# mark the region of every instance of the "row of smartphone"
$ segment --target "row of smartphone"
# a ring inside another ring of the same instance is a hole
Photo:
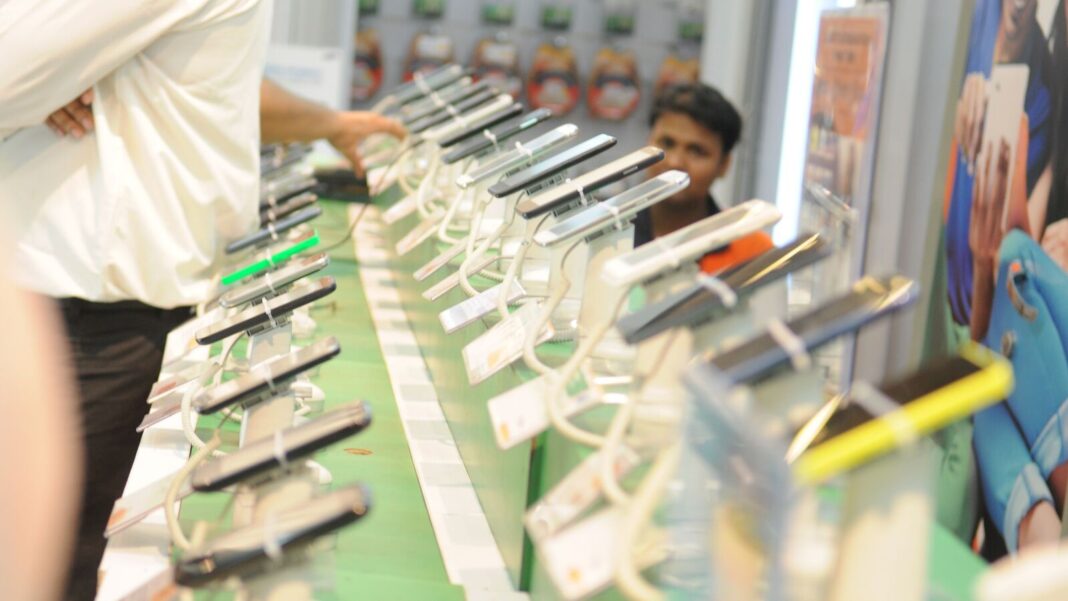
[[[634,249],[634,216],[688,186],[688,176],[675,170],[635,183],[632,176],[664,158],[657,147],[640,148],[609,162],[599,157],[617,142],[604,134],[580,135],[574,124],[553,124],[547,115],[485,90],[459,66],[446,66],[393,91],[377,108],[407,121],[413,133],[402,144],[370,143],[364,152],[379,163],[368,172],[374,193],[401,189],[382,217],[396,231],[398,256],[430,244],[432,259],[412,274],[448,336],[480,322],[485,330],[463,348],[463,363],[472,387],[521,362],[534,377],[487,402],[489,421],[502,450],[528,443],[549,430],[588,450],[587,458],[530,506],[523,520],[542,565],[563,599],[584,599],[613,586],[628,598],[655,599],[671,592],[699,597],[793,599],[801,580],[809,590],[841,590],[847,558],[833,553],[823,572],[798,575],[788,568],[786,539],[804,538],[812,516],[796,509],[814,491],[847,490],[856,475],[879,463],[896,461],[915,441],[1004,397],[1013,383],[1005,360],[974,345],[879,386],[858,382],[847,393],[831,395],[813,351],[909,307],[919,296],[918,284],[899,274],[861,278],[847,293],[786,321],[785,279],[829,256],[832,249],[820,236],[806,234],[719,273],[701,273],[697,261],[772,226],[781,216],[770,202],[748,201]],[[575,345],[563,363],[538,349],[551,341]],[[684,511],[679,496],[701,501]]]
[[[317,195],[319,185],[305,159],[310,149],[303,145],[271,146],[261,149],[260,227],[226,246],[226,267],[219,272],[216,298],[203,308],[192,337],[196,345],[224,347],[226,355],[206,363],[180,359],[165,368],[165,376],[152,388],[149,411],[138,430],[165,426],[182,411],[249,420],[249,416],[271,403],[293,404],[281,413],[292,417],[300,406],[307,417],[284,418],[278,423],[261,421],[257,429],[243,423],[239,448],[217,453],[183,473],[171,475],[116,502],[106,536],[117,536],[165,504],[199,493],[227,491],[261,503],[282,482],[301,478],[314,480],[311,497],[271,498],[273,506],[238,520],[235,514],[233,526],[194,544],[175,558],[174,581],[178,586],[219,588],[237,581],[253,585],[262,576],[287,570],[302,578],[321,552],[316,542],[364,516],[370,510],[370,492],[361,483],[348,484],[324,491],[317,472],[307,463],[315,453],[370,426],[371,410],[363,401],[348,402],[324,412],[313,403],[323,397],[307,376],[342,352],[336,337],[315,338],[316,326],[307,313],[311,305],[336,291],[336,279],[322,273],[330,264],[327,253],[315,251],[320,241],[314,223],[322,214]],[[237,338],[248,337],[246,358],[227,362]]]

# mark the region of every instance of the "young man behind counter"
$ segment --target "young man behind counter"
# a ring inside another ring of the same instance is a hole
[[[690,187],[640,213],[635,220],[634,246],[639,246],[720,212],[720,208],[709,191],[713,183],[726,175],[731,166],[732,152],[741,137],[743,124],[741,115],[719,91],[705,84],[695,83],[668,88],[655,102],[649,118],[650,128],[649,143],[662,149],[665,154],[664,160],[649,168],[648,175],[654,177],[670,170],[681,170],[690,176]],[[772,247],[772,241],[766,233],[758,232],[706,255],[701,261],[702,272],[715,273],[756,256]]]

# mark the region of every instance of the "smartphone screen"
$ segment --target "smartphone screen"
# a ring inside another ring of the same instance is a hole
[[[277,239],[279,235],[299,225],[313,220],[322,215],[322,209],[317,206],[310,206],[287,216],[273,225],[263,228],[252,234],[229,244],[225,249],[227,254],[232,254],[253,246]]]
[[[498,145],[505,140],[531,128],[551,117],[552,113],[547,109],[539,109],[521,116],[513,118],[490,129],[489,134],[468,139],[459,144],[443,157],[443,162],[448,165],[481,153],[488,150],[494,146],[493,139],[497,140]]]
[[[233,308],[273,293],[275,289],[283,288],[305,277],[321,270],[329,264],[329,258],[324,252],[300,260],[285,264],[277,270],[265,272],[260,278],[237,288],[232,289],[223,294],[218,303],[225,308]]]
[[[554,175],[603,152],[614,146],[617,141],[614,137],[604,134],[599,134],[535,164],[504,180],[490,187],[488,192],[496,197],[503,197],[529,187],[540,180],[548,178]]]
[[[262,304],[257,304],[219,322],[201,329],[195,333],[195,338],[199,344],[211,344],[232,335],[269,322],[272,318],[276,319],[284,316],[296,309],[328,295],[336,289],[336,283],[333,277],[326,276],[312,283],[303,283],[295,286],[289,291],[265,302],[267,308]]]
[[[502,110],[491,114],[477,120],[465,129],[444,138],[439,142],[439,146],[444,149],[453,146],[494,126],[518,115],[522,112],[523,108],[521,104],[515,103]]]
[[[193,406],[200,414],[211,414],[227,407],[253,399],[270,390],[272,386],[284,383],[300,374],[337,356],[340,352],[340,347],[335,337],[329,337],[304,348],[274,359],[238,377],[203,391],[193,399]]]

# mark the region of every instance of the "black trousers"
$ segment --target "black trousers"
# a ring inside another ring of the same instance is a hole
[[[122,495],[140,440],[136,428],[148,410],[146,399],[160,371],[167,332],[191,317],[189,308],[167,310],[159,309],[137,302],[95,303],[78,299],[59,299],[76,374],[79,394],[84,464],[84,482],[75,551],[66,589],[66,600],[93,600],[96,595],[99,566],[106,542],[103,535],[114,501]]]

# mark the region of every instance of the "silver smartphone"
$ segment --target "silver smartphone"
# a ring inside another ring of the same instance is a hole
[[[284,263],[282,267],[272,271],[265,272],[260,277],[238,287],[229,290],[220,297],[219,304],[225,308],[232,308],[273,295],[300,280],[325,268],[329,263],[329,258],[324,252],[304,258],[300,258]]]

